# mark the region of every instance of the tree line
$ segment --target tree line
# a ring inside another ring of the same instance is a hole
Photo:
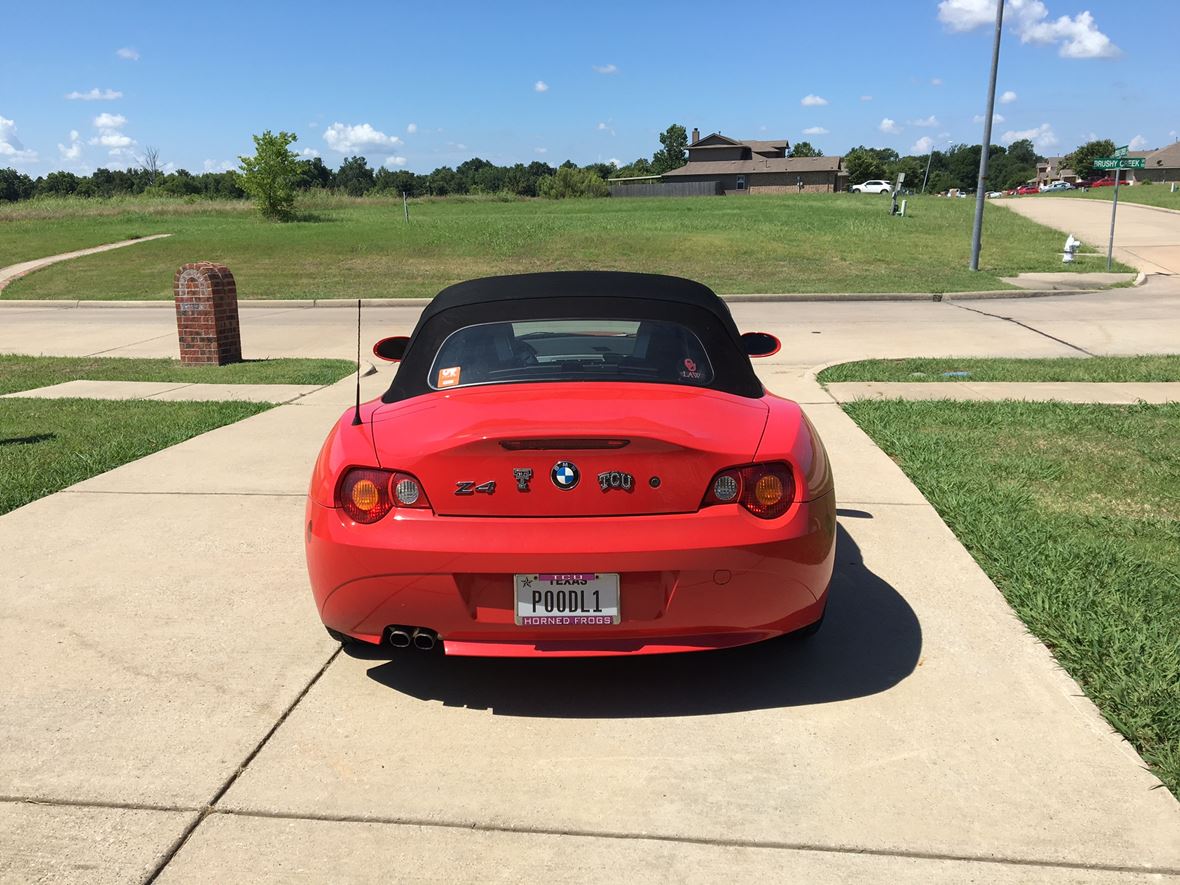
[[[320,158],[300,159],[288,147],[297,139],[290,133],[255,135],[256,156],[241,158],[242,170],[192,173],[184,169],[162,172],[154,155],[138,169],[100,169],[87,176],[61,170],[35,178],[11,168],[0,169],[0,202],[57,196],[104,197],[141,194],[238,200],[253,195],[250,188],[251,166],[269,149],[270,162],[282,165],[288,203],[296,192],[318,188],[356,196],[404,193],[410,197],[485,194],[557,198],[608,195],[607,178],[658,175],[686,164],[688,141],[685,127],[674,123],[659,135],[660,147],[649,157],[640,157],[619,168],[613,163],[594,163],[580,166],[567,159],[557,167],[541,161],[501,166],[479,157],[424,173],[370,166],[364,156],[346,157],[335,171]],[[930,161],[926,191],[937,193],[952,188],[971,191],[976,185],[981,145],[959,144],[925,154],[904,156],[892,148],[854,147],[843,156],[843,164],[851,184],[873,179],[892,180],[900,171],[906,174],[906,185],[919,190]],[[1007,190],[1034,178],[1039,157],[1031,140],[1019,140],[1007,147],[990,146],[988,187]],[[1065,158],[1064,164],[1084,179],[1095,174],[1093,159],[1113,153],[1114,145],[1109,139],[1085,143]],[[803,140],[790,146],[790,157],[823,156],[809,143]]]

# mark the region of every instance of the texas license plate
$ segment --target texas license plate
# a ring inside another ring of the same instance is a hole
[[[619,599],[619,575],[598,573],[543,574],[515,574],[515,622],[522,626],[586,626],[619,624],[620,620]]]

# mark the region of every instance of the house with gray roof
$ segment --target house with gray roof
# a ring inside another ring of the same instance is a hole
[[[698,129],[693,129],[687,165],[663,174],[662,182],[717,182],[726,194],[761,194],[815,192],[833,192],[844,189],[847,177],[842,168],[841,157],[788,157],[789,144],[787,140],[736,140],[717,132],[701,138]]]
[[[1172,182],[1180,182],[1180,142],[1176,142],[1170,145],[1160,149],[1148,152],[1129,152],[1133,156],[1143,156],[1145,160],[1145,165],[1143,169],[1131,170],[1135,181]]]

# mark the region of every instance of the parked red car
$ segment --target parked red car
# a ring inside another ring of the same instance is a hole
[[[1091,187],[1098,187],[1115,186],[1116,182],[1114,178],[1108,176],[1091,182],[1086,186]]]
[[[311,584],[321,618],[332,636],[343,642],[429,649],[440,643],[449,656],[598,656],[721,649],[817,628],[825,610],[834,559],[836,512],[831,470],[821,441],[797,403],[769,394],[755,374],[749,357],[777,353],[780,341],[765,333],[739,334],[725,302],[700,283],[666,276],[612,272],[553,272],[469,281],[450,286],[426,307],[412,336],[381,341],[374,352],[401,365],[383,397],[346,412],[331,431],[314,470],[304,526]]]
[[[1024,185],[1016,188],[1016,193],[1019,195],[1037,194],[1040,192],[1038,187],[1035,185]]]

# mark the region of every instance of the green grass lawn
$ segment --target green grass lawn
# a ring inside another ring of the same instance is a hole
[[[271,408],[271,404],[224,402],[107,401],[78,399],[0,399],[0,515],[78,482],[220,426],[228,424]]]
[[[1147,185],[1141,183],[1133,186],[1119,188],[1119,201],[1173,209],[1180,211],[1180,188],[1174,193],[1170,192],[1170,185],[1165,183],[1154,183]],[[1111,201],[1113,197],[1114,187],[1092,188],[1087,191],[1068,191],[1063,194],[1072,198]]]
[[[1157,382],[1180,381],[1180,355],[1142,355],[1123,357],[1020,359],[943,358],[877,359],[845,363],[823,369],[816,378],[821,383],[854,381],[915,382],[996,381],[1063,382]],[[953,372],[969,372],[967,376],[946,376]]]
[[[222,261],[234,272],[240,298],[428,297],[455,281],[491,274],[586,268],[660,272],[696,278],[722,293],[779,292],[937,292],[1006,287],[998,278],[1026,271],[1058,271],[1061,234],[1013,213],[987,208],[981,273],[967,271],[973,202],[928,196],[910,198],[907,217],[889,217],[885,198],[851,194],[808,194],[779,196],[662,199],[532,200],[443,199],[412,201],[410,225],[404,222],[400,200],[319,196],[304,204],[302,220],[283,225],[262,221],[243,203],[169,203],[160,200],[44,201],[0,207],[0,263],[151,233],[171,232],[173,237],[57,264],[11,283],[0,298],[170,299],[172,275],[180,264],[198,260]]]
[[[221,366],[186,366],[175,360],[160,358],[48,357],[0,354],[0,394],[33,389],[74,380],[155,381],[193,383],[327,385],[355,372],[355,364],[346,360],[288,358],[248,361]]]
[[[1000,589],[1033,634],[1045,642],[1115,728],[1126,736],[1172,792],[1180,793],[1180,453],[1180,406],[1108,406],[1049,403],[965,403],[897,401],[863,401],[845,405],[846,412],[903,468]]]

